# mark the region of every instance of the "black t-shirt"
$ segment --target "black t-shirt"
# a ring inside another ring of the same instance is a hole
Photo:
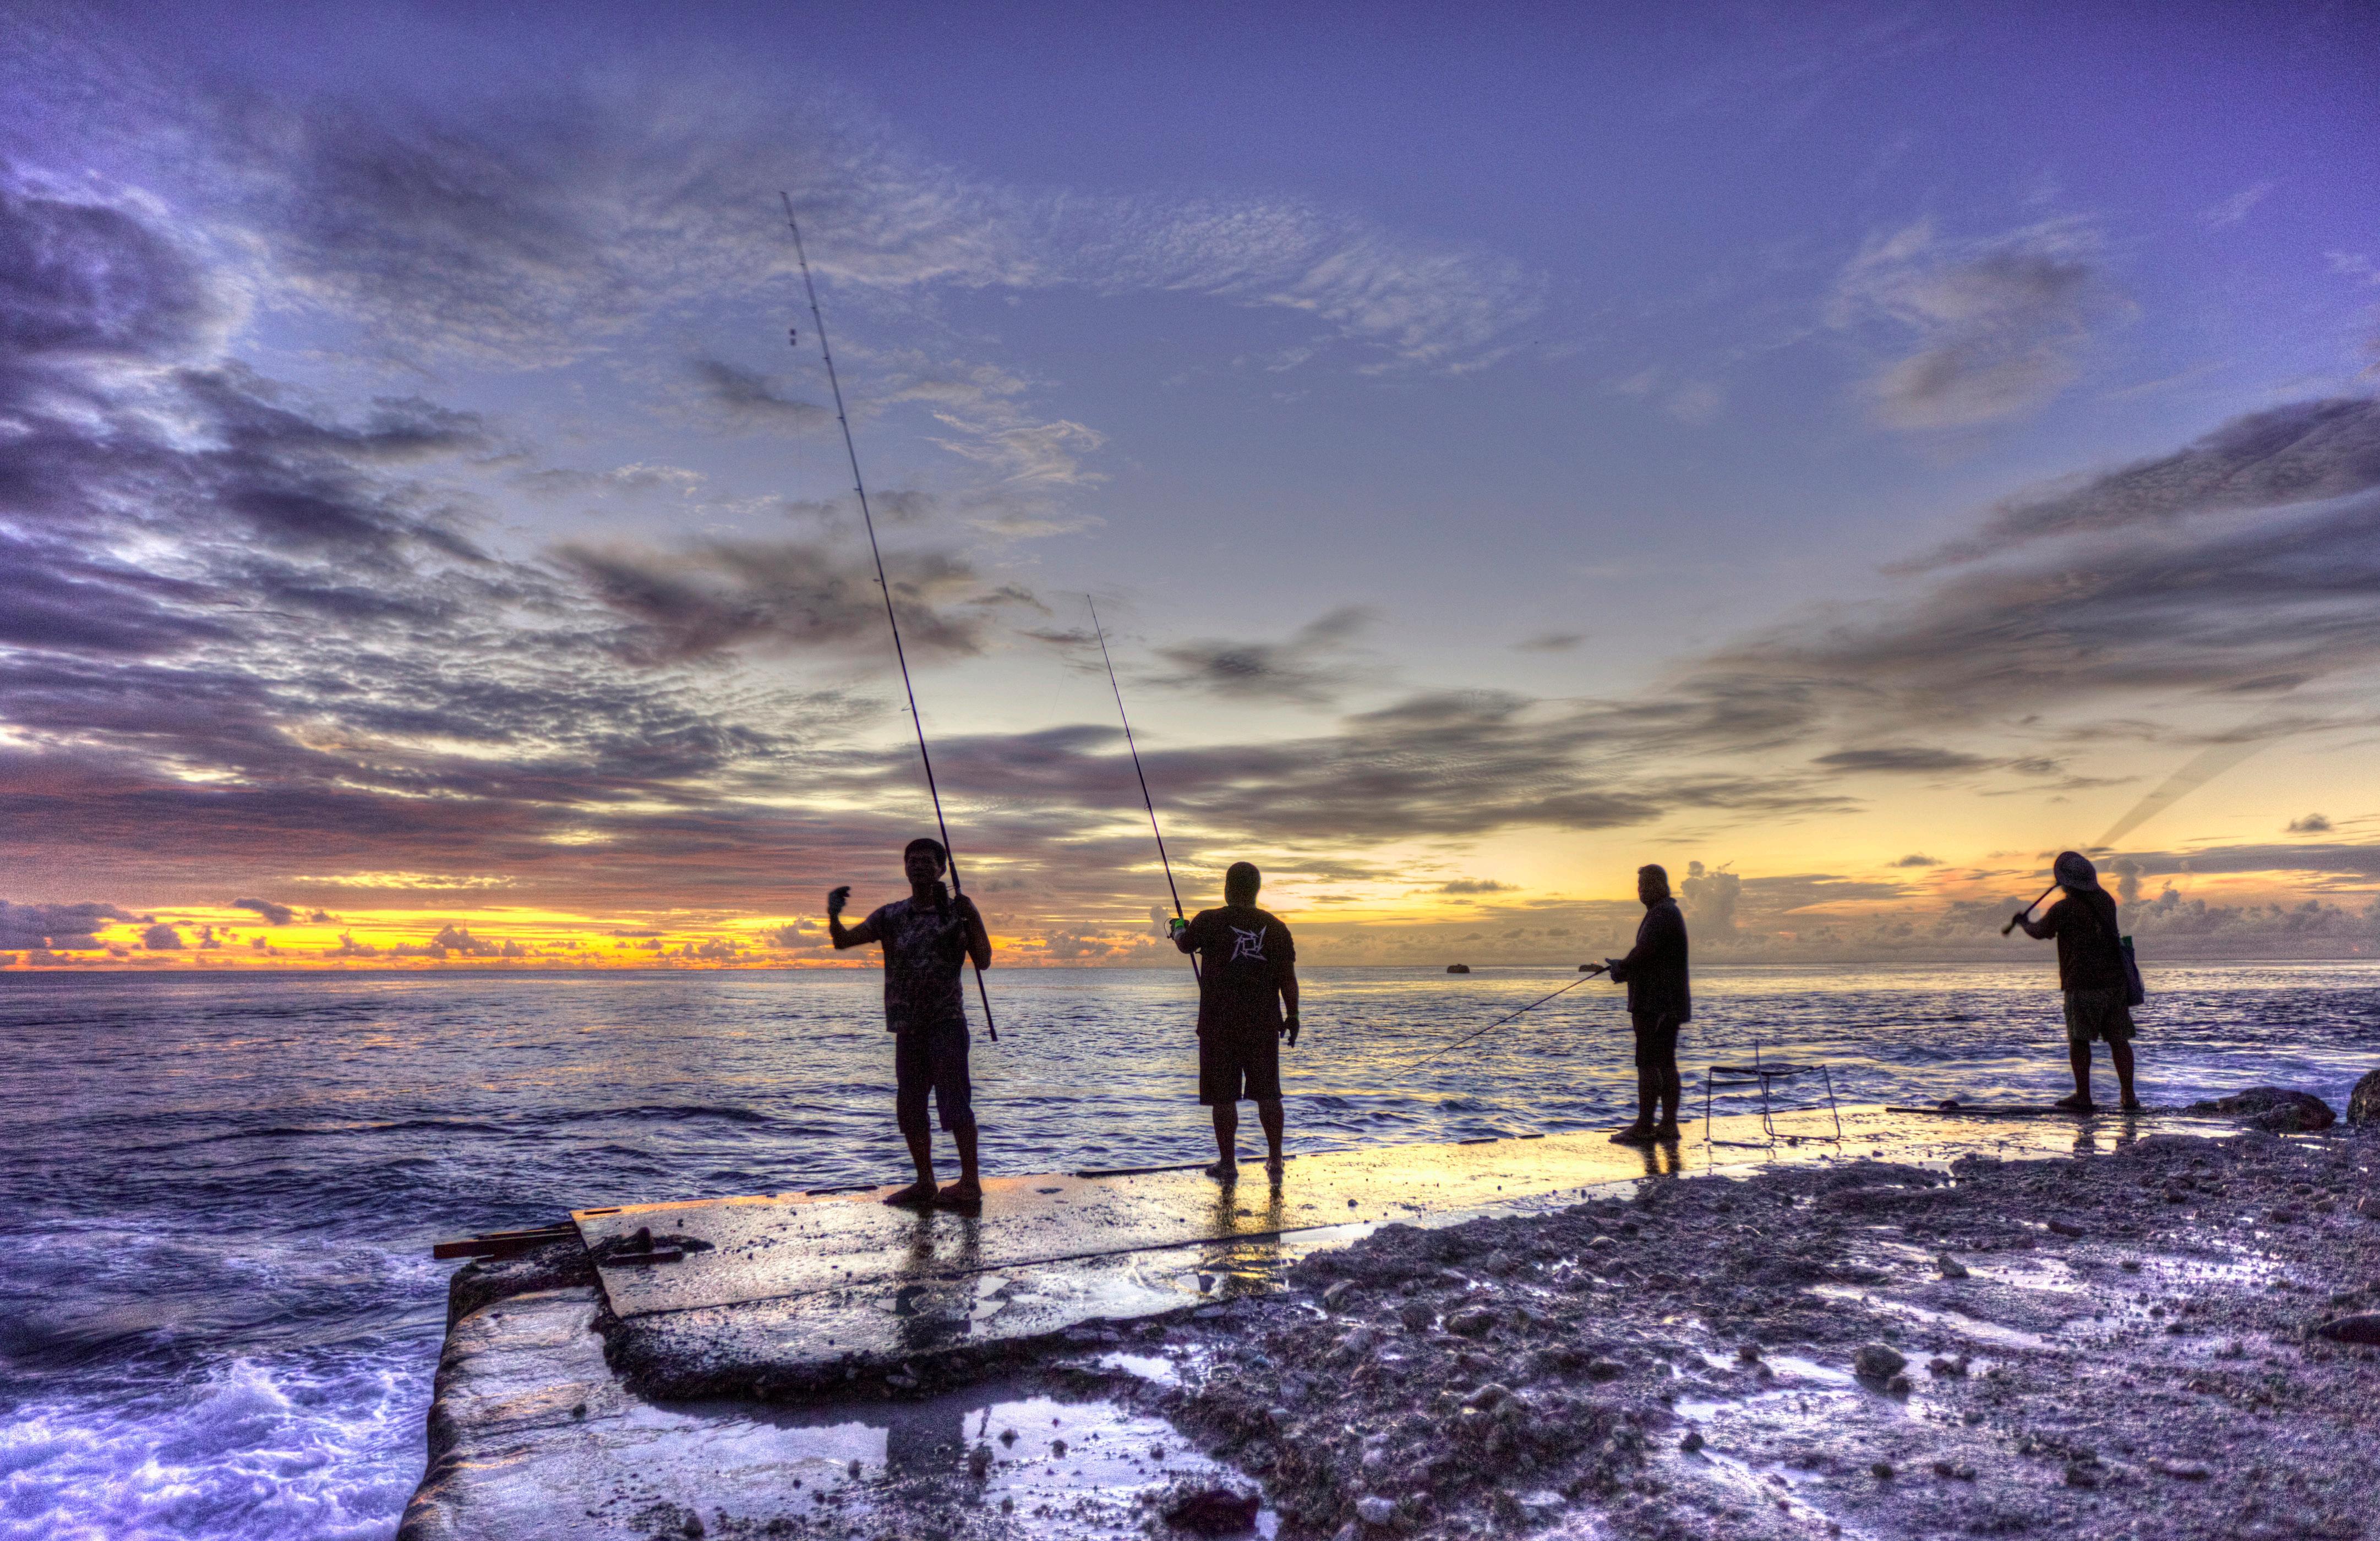
[[[1200,1033],[1277,1029],[1282,1023],[1278,991],[1291,975],[1295,953],[1290,930],[1280,919],[1254,905],[1229,905],[1197,914],[1177,943],[1184,952],[1196,952],[1201,957]]]
[[[966,1027],[960,968],[966,956],[968,928],[954,904],[921,904],[912,897],[880,907],[867,917],[882,945],[885,963],[885,1008],[888,1031],[898,1033],[953,1025]]]
[[[2128,984],[2119,952],[2117,902],[2104,891],[2089,891],[2080,895],[2070,892],[2044,914],[2041,925],[2057,936],[2060,988],[2069,990],[2122,988]]]

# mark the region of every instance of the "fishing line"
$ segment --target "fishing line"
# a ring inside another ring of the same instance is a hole
[[[1178,919],[1186,919],[1163,843],[1159,822],[1125,710],[1118,681],[1096,611],[1095,601],[1087,593],[1086,600],[1110,679],[1131,755]],[[1195,977],[1202,979],[1196,957],[1194,953],[1190,957]]]
[[[950,838],[911,678],[871,514],[822,315],[789,194],[780,192],[818,335],[868,540],[904,685],[954,896],[963,896],[956,855]],[[973,967],[990,1041],[999,1039],[980,965]]]
[[[1551,993],[1443,1046],[1416,1062],[1416,1068],[1432,1061],[1483,1036],[1489,1031],[1608,972],[1609,965],[1598,965],[1572,982]]]

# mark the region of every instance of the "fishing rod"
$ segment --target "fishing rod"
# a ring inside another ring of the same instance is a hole
[[[2029,915],[2046,898],[2060,885],[2055,882],[2026,906],[2020,916],[2012,918],[2003,926],[2000,934],[2004,937],[2010,935],[2022,917]]]
[[[1186,920],[1163,842],[1153,803],[1131,729],[1118,681],[1096,611],[1095,601],[1087,594],[1086,599],[1107,670],[1146,807],[1178,919]],[[1195,953],[1190,956],[1195,977],[1203,981]]]
[[[1609,965],[1597,965],[1570,984],[1449,1043],[1416,1062],[1416,1066],[1427,1063],[1483,1036],[1489,1031],[1578,987],[1607,972]]]
[[[864,522],[902,677],[954,896],[964,897],[955,853],[951,842],[894,610],[845,407],[811,273],[789,194],[780,191],[827,372]],[[998,1042],[998,1035],[980,965],[975,965],[974,971],[990,1042]]]

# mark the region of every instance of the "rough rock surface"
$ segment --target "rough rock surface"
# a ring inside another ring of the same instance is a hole
[[[534,1292],[592,1286],[597,1282],[594,1266],[582,1244],[575,1240],[556,1243],[506,1259],[476,1261],[464,1265],[450,1278],[447,1325],[450,1330],[468,1315],[499,1300]]]
[[[2366,1073],[2356,1084],[2350,1095],[2348,1111],[2348,1122],[2358,1126],[2380,1125],[2380,1069]]]
[[[2069,1160],[2007,1162],[1964,1157],[1943,1171],[1869,1161],[1777,1170],[1752,1179],[1647,1179],[1634,1198],[1429,1231],[1397,1225],[1296,1266],[1284,1295],[1238,1299],[1217,1319],[1176,1323],[1168,1335],[1194,1369],[1168,1397],[1168,1414],[1206,1448],[1262,1480],[1287,1537],[1472,1536],[1541,1532],[1653,1541],[1828,1535],[2380,1536],[2370,1497],[2380,1462],[2380,1351],[2321,1337],[2322,1325],[2380,1306],[2380,1141],[2250,1135],[2221,1141],[2164,1135]],[[1884,1388],[1852,1372],[1871,1343],[1927,1366]],[[1969,1277],[1940,1278],[1935,1258],[1954,1251]]]
[[[2308,1093],[2272,1086],[2259,1086],[2209,1101],[2195,1102],[2185,1110],[2192,1114],[2236,1117],[2253,1128],[2271,1133],[2317,1132],[2331,1127],[2336,1121],[2335,1111],[2322,1099]]]

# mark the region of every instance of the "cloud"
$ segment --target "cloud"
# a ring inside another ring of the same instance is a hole
[[[1883,746],[1836,751],[1816,757],[1813,762],[1828,770],[1849,773],[1938,774],[1982,769],[1994,762],[1961,751],[1922,746]]]
[[[711,358],[697,358],[688,364],[704,403],[735,426],[747,430],[780,431],[806,431],[821,427],[832,418],[828,408],[817,403],[785,394],[775,379]]]
[[[279,289],[370,328],[399,351],[538,368],[596,355],[649,321],[722,297],[783,297],[794,269],[776,192],[792,189],[822,285],[898,296],[911,291],[1077,287],[1101,293],[1187,293],[1305,316],[1378,367],[1469,370],[1494,361],[1547,303],[1544,275],[1482,248],[1406,237],[1361,214],[1285,197],[1121,197],[989,183],[915,152],[881,125],[823,97],[795,103],[760,77],[681,60],[646,83],[582,79],[405,110],[317,94],[301,101],[210,96],[197,82],[161,83],[153,99],[194,103],[173,129],[219,156],[220,198],[247,209]]]
[[[288,924],[295,916],[295,912],[290,907],[262,899],[243,898],[235,900],[232,907],[252,911],[266,919],[269,925],[277,927]]]
[[[2244,188],[2201,212],[2198,217],[2202,224],[2210,230],[2225,229],[2240,224],[2260,202],[2274,190],[2277,183],[2264,180]]]
[[[2380,488],[2380,402],[2370,398],[2330,398],[2292,404],[2237,418],[2175,454],[2148,459],[2047,493],[2012,499],[1993,507],[1977,534],[1947,544],[1898,570],[1921,572],[1994,555],[2028,542],[2084,533],[2164,527],[2204,515],[2261,512],[2345,497]]]
[[[59,952],[98,950],[102,945],[94,934],[110,924],[133,921],[134,916],[112,904],[96,903],[61,904],[18,904],[0,899],[0,949],[48,949]]]
[[[1707,869],[1701,861],[1693,861],[1680,888],[1681,896],[1696,927],[1719,937],[1730,935],[1736,930],[1736,916],[1744,881],[1739,875],[1724,868]]]
[[[2098,240],[2089,227],[2075,222],[2054,222],[1986,240],[1951,241],[1939,237],[1928,220],[1870,239],[1839,278],[1828,318],[1836,328],[1914,348],[1877,368],[1866,384],[1874,413],[1888,427],[1917,431],[1965,428],[2027,415],[2047,403],[2078,377],[2094,315],[2112,303],[2097,261]]]
[[[1516,650],[1551,652],[1563,652],[1572,650],[1587,639],[1587,634],[1562,632],[1539,634],[1511,645]]]
[[[1369,673],[1348,659],[1347,649],[1374,621],[1370,610],[1357,605],[1330,611],[1281,642],[1238,642],[1207,639],[1161,646],[1155,650],[1171,670],[1151,676],[1151,683],[1172,688],[1200,690],[1229,698],[1261,699],[1305,704],[1325,704]]]
[[[184,943],[177,930],[171,924],[157,923],[146,927],[142,932],[142,946],[156,951],[177,951],[183,949]]]
[[[2286,827],[2285,832],[2295,834],[2327,833],[2333,831],[2333,823],[2325,817],[2318,812],[2291,820]]]
[[[1944,865],[1939,859],[1920,853],[1913,853],[1898,859],[1890,865],[1898,868],[1919,868]]]
[[[1461,879],[1449,881],[1437,887],[1433,892],[1440,894],[1454,895],[1471,895],[1519,892],[1516,886],[1491,880]]]
[[[830,649],[879,661],[889,651],[881,598],[874,587],[874,570],[865,551],[808,541],[701,542],[665,552],[639,546],[565,543],[554,549],[554,560],[626,623],[609,641],[623,658],[646,665],[687,662],[747,646],[777,652],[795,648]],[[1024,589],[985,582],[965,561],[944,552],[894,553],[886,559],[905,643],[915,658],[967,656],[982,650],[988,620],[1002,609],[1038,604]]]

